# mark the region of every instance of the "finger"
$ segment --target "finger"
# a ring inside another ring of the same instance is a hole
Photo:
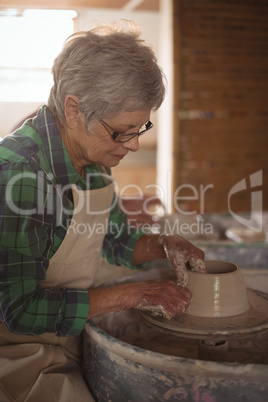
[[[186,303],[182,302],[183,301],[178,302],[174,300],[173,303],[167,303],[164,301],[156,305],[152,304],[145,299],[142,299],[140,303],[138,304],[137,309],[141,311],[145,311],[155,316],[161,316],[166,319],[170,320],[171,319],[179,316],[183,314],[189,306],[190,302]]]
[[[185,296],[187,299],[187,300],[191,301],[192,297],[192,292],[191,294],[190,290],[185,287],[181,287],[181,291]]]
[[[145,288],[143,290],[144,294],[143,296],[137,305],[136,308],[140,310],[150,312],[152,315],[161,316],[167,319],[173,318],[178,316],[184,313],[189,306],[191,301],[191,292],[187,289],[177,285],[172,281],[162,281],[154,283],[147,283]]]
[[[187,306],[190,304],[192,297],[190,290],[185,287],[183,287],[179,285],[172,281],[168,281],[168,286],[164,286],[161,293],[161,300],[164,300],[169,301],[172,303],[174,298],[174,303],[180,302]]]
[[[175,298],[171,300],[162,300],[161,303],[161,309],[162,313],[164,311],[165,313],[165,317],[163,314],[163,317],[169,319],[180,316],[181,315],[186,311],[190,304],[190,300],[188,298],[187,300],[180,298]]]
[[[190,266],[192,271],[202,273],[207,273],[207,272],[204,261],[201,259],[191,259],[189,260],[189,264]]]
[[[176,273],[177,279],[177,283],[182,286],[187,286],[188,280],[188,276],[186,268],[184,261],[185,261],[185,257],[183,253],[175,251],[176,250],[168,250],[166,253],[169,260]]]
[[[170,319],[172,316],[172,314],[161,304],[154,305],[149,302],[144,298],[143,298],[137,306],[136,308],[141,311],[145,311],[148,312],[154,316],[161,316],[167,319]]]
[[[188,283],[188,275],[185,264],[183,260],[177,260],[176,262],[176,266],[175,264],[173,265],[176,273],[177,279],[177,284],[183,287],[186,287]]]

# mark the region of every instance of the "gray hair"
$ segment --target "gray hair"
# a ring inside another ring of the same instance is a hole
[[[77,96],[80,101],[80,109],[85,115],[86,124],[88,129],[96,122],[107,116],[114,117],[125,111],[146,110],[157,110],[163,101],[165,94],[164,75],[157,63],[156,57],[150,46],[146,44],[144,40],[140,39],[140,31],[134,22],[127,21],[128,30],[116,23],[101,25],[87,31],[78,32],[72,35],[67,39],[61,52],[55,60],[52,69],[54,81],[48,100],[48,106],[53,114],[62,124],[66,123],[64,111],[64,104],[66,96],[70,94]]]

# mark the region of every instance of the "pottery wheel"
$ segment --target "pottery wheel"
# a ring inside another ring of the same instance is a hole
[[[187,337],[195,339],[228,339],[237,337],[238,338],[254,336],[255,333],[268,329],[268,294],[257,290],[247,289],[247,295],[250,308],[245,312],[236,316],[220,318],[206,318],[194,316],[186,313],[172,320],[168,320],[161,317],[151,315],[148,313],[142,313],[143,318],[148,322],[165,332],[172,332],[172,334],[181,337]]]

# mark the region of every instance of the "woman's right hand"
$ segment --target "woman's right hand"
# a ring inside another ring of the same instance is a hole
[[[141,286],[142,295],[139,302],[135,308],[142,311],[146,311],[150,313],[155,316],[161,316],[167,319],[171,319],[176,317],[184,313],[189,306],[191,301],[191,292],[186,288],[179,285],[172,281],[163,281],[159,282],[149,283],[144,282]]]
[[[189,306],[191,301],[191,293],[188,289],[176,284],[175,282],[168,280],[163,281],[153,282],[137,282],[119,285],[112,287],[95,289],[89,290],[90,304],[89,314],[88,318],[90,318],[110,313],[133,308],[142,311],[146,311],[156,316],[161,316],[167,319],[171,319],[179,316],[184,313]]]

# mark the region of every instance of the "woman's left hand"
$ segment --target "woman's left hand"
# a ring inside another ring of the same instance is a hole
[[[203,273],[207,272],[205,267],[204,260],[204,252],[182,237],[178,235],[164,234],[163,232],[158,239],[158,243],[163,246],[166,255],[174,269],[176,273],[179,285],[186,287],[188,282],[188,276],[187,272],[186,263],[188,263],[192,271]]]

